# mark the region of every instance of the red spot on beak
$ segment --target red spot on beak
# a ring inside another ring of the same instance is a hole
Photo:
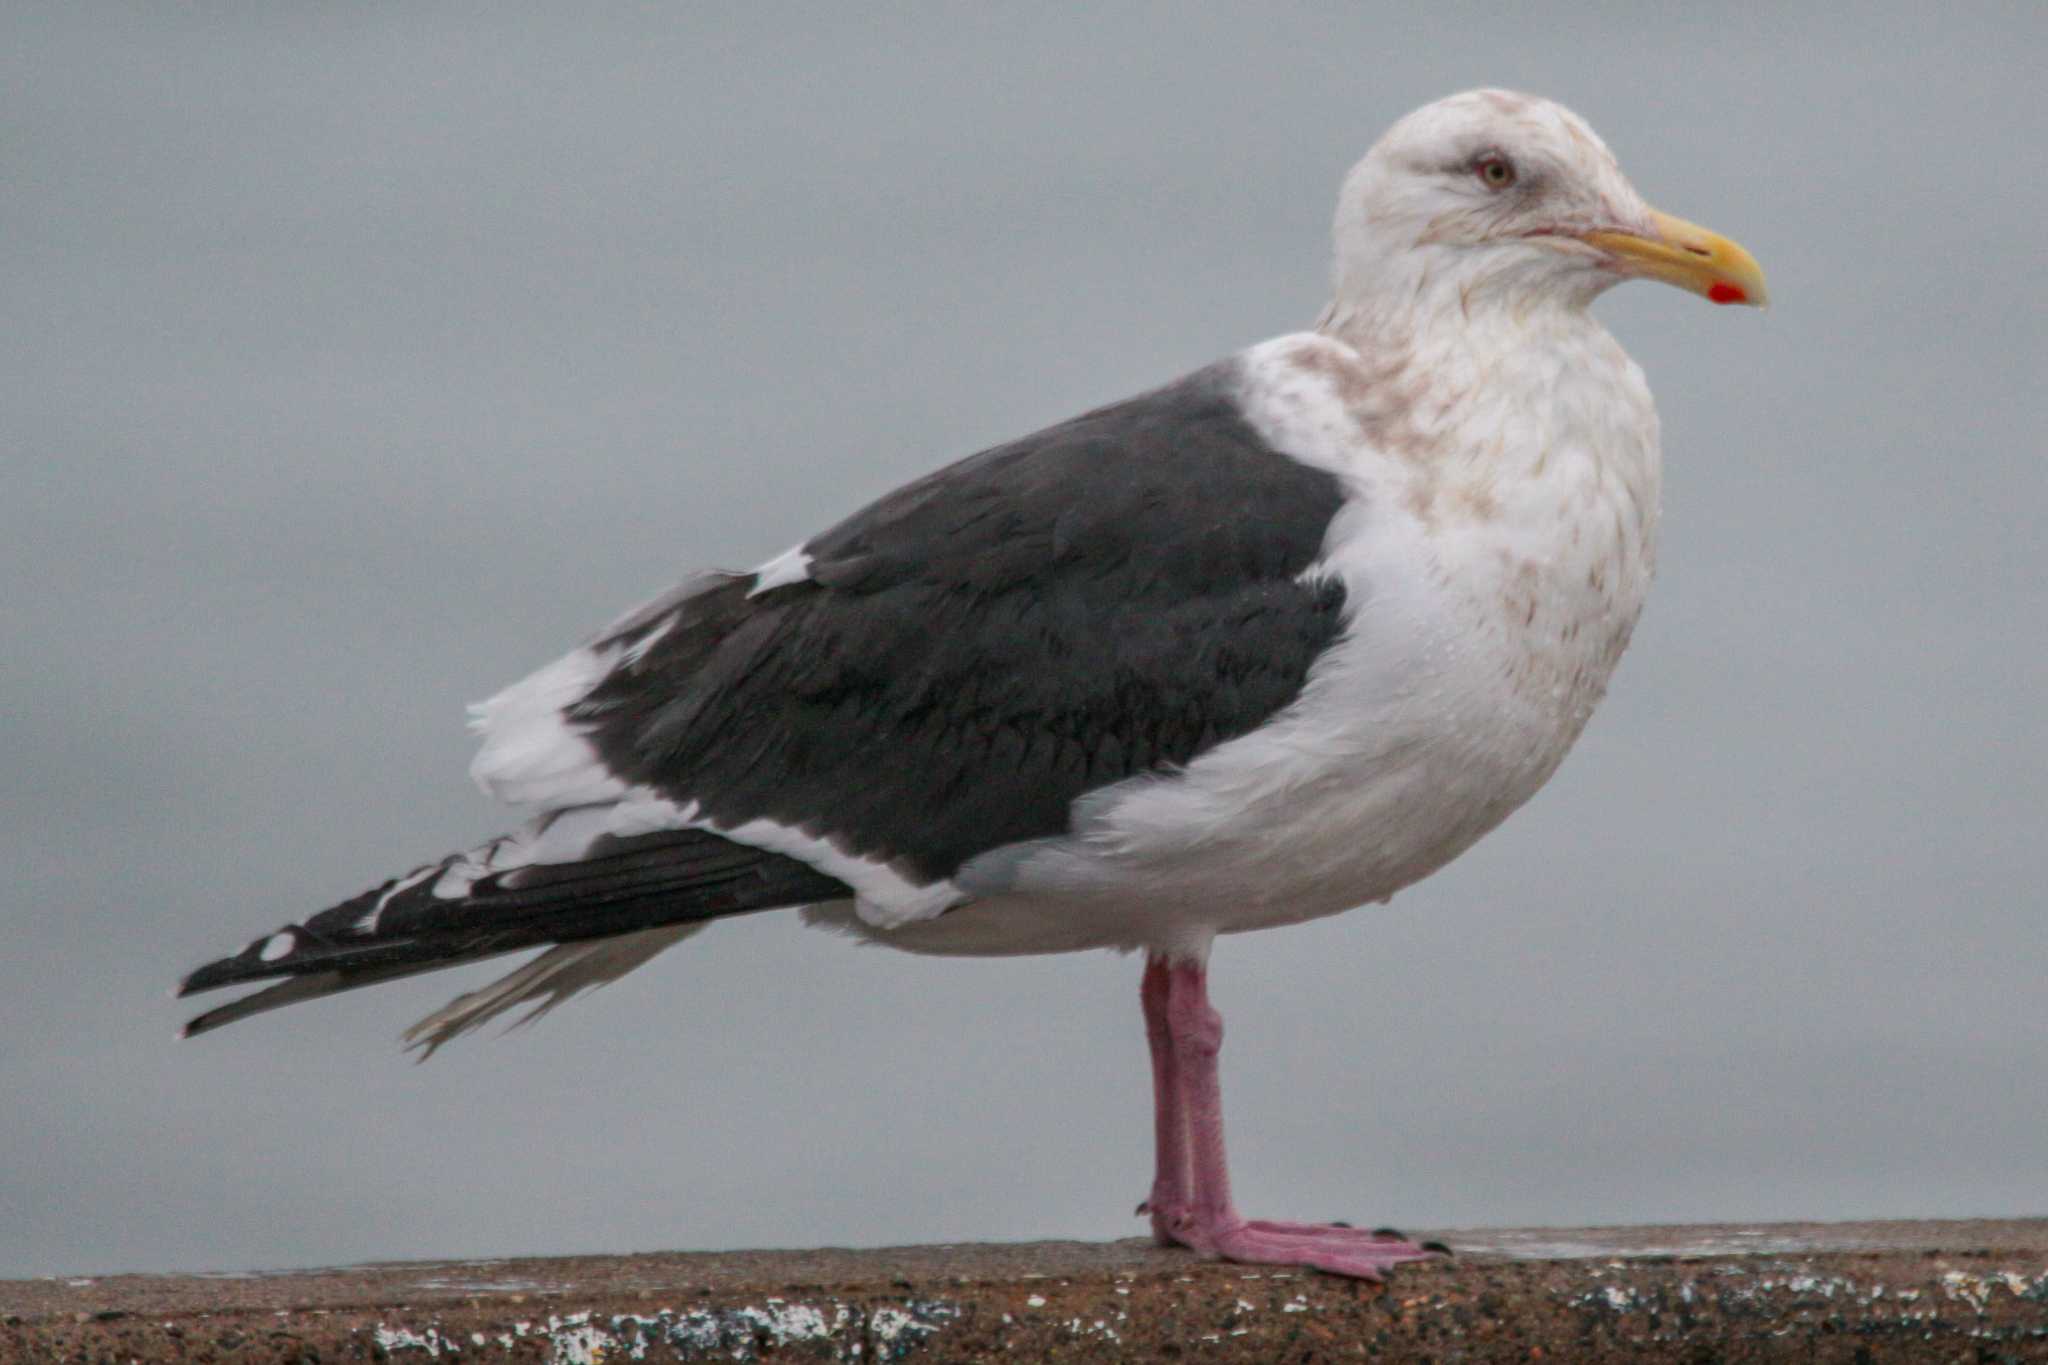
[[[1716,304],[1733,304],[1747,302],[1747,294],[1740,287],[1724,282],[1716,282],[1710,288],[1708,296]]]

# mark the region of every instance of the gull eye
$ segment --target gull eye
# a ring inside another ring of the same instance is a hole
[[[1474,172],[1485,186],[1492,190],[1504,190],[1516,182],[1517,174],[1513,163],[1503,154],[1496,152],[1487,152],[1477,157],[1472,164]]]

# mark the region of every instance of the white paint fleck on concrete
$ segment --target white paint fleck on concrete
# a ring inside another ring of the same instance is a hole
[[[380,1325],[374,1332],[375,1341],[386,1354],[393,1354],[403,1351],[416,1351],[424,1353],[431,1358],[440,1358],[445,1346],[451,1354],[459,1354],[459,1348],[453,1341],[444,1339],[436,1328],[430,1327],[423,1332],[416,1332],[402,1328],[387,1328]]]
[[[893,1361],[909,1358],[962,1311],[955,1303],[918,1299],[866,1311],[838,1300],[794,1303],[770,1297],[757,1305],[602,1316],[587,1311],[551,1316],[543,1323],[523,1319],[491,1337],[471,1332],[469,1345],[480,1350],[492,1346],[509,1353],[522,1342],[538,1339],[548,1365],[599,1365],[648,1359],[650,1350],[665,1358],[751,1362],[778,1357],[795,1347],[806,1357],[846,1362]],[[431,1358],[463,1356],[462,1343],[431,1325],[423,1329],[378,1324],[373,1337],[384,1354],[419,1353]],[[1119,1339],[1105,1323],[1096,1327],[1111,1340]]]

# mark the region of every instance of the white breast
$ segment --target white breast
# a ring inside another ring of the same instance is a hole
[[[1225,839],[1243,859],[1232,893],[1274,902],[1249,918],[1262,924],[1382,898],[1441,867],[1530,797],[1553,772],[1592,714],[1639,614],[1651,575],[1659,477],[1654,410],[1640,373],[1599,325],[1581,312],[1551,323],[1574,324],[1564,336],[1506,338],[1492,355],[1468,350],[1374,365],[1346,344],[1323,336],[1279,338],[1250,353],[1250,409],[1277,448],[1345,476],[1354,498],[1332,529],[1320,570],[1343,578],[1354,612],[1347,634],[1320,665],[1302,702],[1281,724],[1220,749],[1190,770],[1191,786],[1252,797]],[[1164,836],[1171,818],[1150,823]]]

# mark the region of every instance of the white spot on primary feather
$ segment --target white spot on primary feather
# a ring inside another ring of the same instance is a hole
[[[759,566],[754,572],[756,581],[747,594],[750,598],[780,587],[809,581],[812,558],[802,545],[798,545]]]
[[[632,644],[624,651],[623,658],[627,664],[638,664],[650,650],[674,628],[679,618],[672,614]]]
[[[431,893],[442,900],[464,897],[480,879],[534,866],[571,864],[587,857],[598,840],[607,836],[622,838],[669,830],[714,827],[698,819],[696,804],[679,805],[642,786],[629,788],[620,800],[575,807],[538,816],[515,832],[488,841],[447,863],[423,871],[441,874]]]
[[[296,944],[295,935],[288,930],[271,935],[265,942],[259,954],[262,961],[274,962],[290,955]]]
[[[382,913],[394,898],[442,872],[441,864],[429,864],[394,882],[390,888],[381,894],[371,909],[358,919],[355,926],[357,932],[368,934],[375,932]]]
[[[492,871],[493,856],[508,839],[491,841],[449,863],[441,872],[430,893],[438,899],[458,899],[467,895],[477,880]]]

